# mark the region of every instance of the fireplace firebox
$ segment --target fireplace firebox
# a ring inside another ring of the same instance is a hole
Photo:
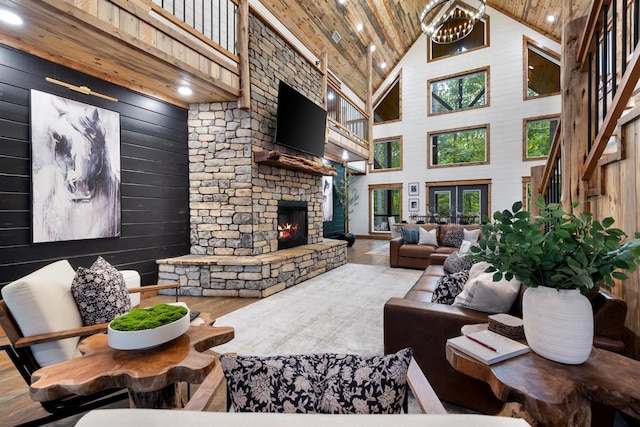
[[[307,210],[308,205],[307,202],[286,201],[278,201],[278,223],[277,227],[278,235],[278,250],[285,249],[307,244],[308,233]]]

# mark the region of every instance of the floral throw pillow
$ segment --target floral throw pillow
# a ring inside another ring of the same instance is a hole
[[[404,349],[393,355],[366,357],[354,355],[331,355],[321,398],[319,404],[318,412],[322,413],[361,414],[396,414],[401,412],[406,393],[407,377],[407,370],[412,357],[412,349]]]
[[[78,267],[71,286],[71,291],[85,326],[109,322],[118,316],[127,312],[131,309],[131,302],[122,273],[101,257],[99,257],[90,268]]]
[[[443,304],[452,305],[457,295],[461,293],[469,277],[469,270],[462,270],[462,271],[441,277],[438,281],[432,296],[432,302]]]
[[[412,352],[409,348],[392,355],[367,357],[355,355],[333,354],[318,354],[266,357],[221,355],[220,360],[227,383],[230,400],[234,410],[239,412],[358,413],[400,413],[406,393],[406,376]]]
[[[315,413],[321,391],[321,379],[326,369],[326,361],[324,355],[304,355],[261,357],[253,356],[237,356],[221,355],[220,360],[227,382],[228,393],[233,409],[237,412]]]

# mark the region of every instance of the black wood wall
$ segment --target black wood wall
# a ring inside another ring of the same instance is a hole
[[[61,259],[68,259],[74,267],[91,265],[99,254],[120,269],[136,269],[141,275],[143,284],[155,283],[157,279],[156,259],[189,254],[187,110],[154,99],[16,50],[0,45],[0,287],[49,263]],[[31,223],[30,102],[30,89],[35,89],[120,113],[121,137],[121,183],[122,221],[121,236],[117,238],[31,244]],[[86,85],[95,91],[119,98],[119,103],[88,95],[84,95],[45,81],[47,76],[78,85]]]
[[[323,222],[323,237],[332,238],[337,236],[345,232],[345,215],[343,206],[339,203],[337,195],[336,186],[344,186],[344,169],[343,165],[335,162],[330,162],[330,165],[337,169],[337,176],[333,178],[333,187],[334,185],[333,194],[333,220],[329,221]]]

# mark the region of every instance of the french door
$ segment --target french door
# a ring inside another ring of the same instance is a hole
[[[481,219],[488,215],[488,184],[471,184],[469,185],[455,185],[429,186],[429,212],[430,222],[435,222],[477,224],[481,222]]]

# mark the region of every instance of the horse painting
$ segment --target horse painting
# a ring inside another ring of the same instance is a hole
[[[121,217],[120,206],[120,129],[118,113],[37,91],[31,90],[33,237],[34,242],[43,242],[114,237],[120,236]]]

